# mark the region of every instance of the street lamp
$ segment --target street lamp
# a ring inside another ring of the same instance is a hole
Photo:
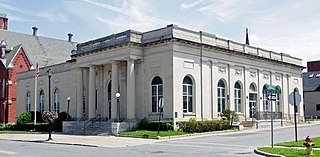
[[[49,103],[49,112],[51,112],[51,77],[53,73],[51,69],[49,69],[46,71],[48,78],[48,85],[49,93],[48,91],[49,97],[48,95],[49,101],[48,101]],[[52,140],[51,136],[52,124],[50,118],[49,120],[49,139],[48,137],[47,141]]]
[[[67,113],[68,113],[67,117],[68,115],[67,119],[69,120],[70,116],[69,118],[69,111],[70,99],[72,98],[68,97],[67,98]]]
[[[254,114],[255,106],[253,104],[251,107],[251,113],[252,123],[252,127],[254,123],[254,116],[253,118]]]
[[[120,119],[120,106],[119,101],[120,97],[120,93],[116,93],[116,96],[115,94],[117,101],[118,111],[117,120],[119,123]]]

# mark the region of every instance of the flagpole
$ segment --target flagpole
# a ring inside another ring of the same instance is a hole
[[[36,111],[37,101],[37,77],[35,77],[35,98],[34,111],[34,124],[36,124],[36,116],[37,118],[36,113],[37,109]]]
[[[36,115],[37,108],[36,110],[37,102],[37,87],[38,73],[39,69],[38,71],[39,66],[38,68],[38,64],[36,61],[35,74],[35,97],[34,101],[35,99],[34,103],[35,101],[34,106],[34,122],[35,126],[36,124],[37,113]]]

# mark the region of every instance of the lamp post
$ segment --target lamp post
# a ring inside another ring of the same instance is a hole
[[[120,93],[116,93],[116,95],[115,95],[117,100],[118,112],[117,117],[117,121],[120,122],[120,106],[119,101],[120,97]]]
[[[67,98],[67,113],[68,113],[67,117],[68,115],[67,119],[69,120],[70,116],[69,118],[69,111],[70,99],[72,98],[68,97]]]
[[[46,71],[48,78],[48,85],[49,93],[48,91],[49,96],[48,97],[49,99],[48,103],[49,101],[49,112],[51,112],[51,79],[52,73],[51,69],[49,69]],[[49,121],[49,139],[48,137],[47,141],[52,140],[51,136],[52,124],[50,119]]]
[[[255,106],[253,104],[251,107],[251,113],[252,123],[252,127],[254,123],[254,116],[253,118],[254,114]]]

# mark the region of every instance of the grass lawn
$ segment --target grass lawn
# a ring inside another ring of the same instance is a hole
[[[287,142],[275,144],[276,146],[280,146],[293,147],[304,147],[303,142],[304,144],[305,140],[298,140],[298,142],[293,141],[291,142]],[[320,148],[320,137],[314,137],[316,138],[312,138],[313,143],[315,144],[314,148]]]
[[[21,131],[7,130],[2,130],[1,129],[0,134],[42,134],[45,132],[39,132],[25,131]]]
[[[302,149],[283,148],[276,148],[264,147],[260,147],[262,148],[258,148],[258,150],[266,152],[273,154],[284,155],[282,156],[291,157],[302,157],[307,156],[306,154],[306,150]],[[314,156],[312,157],[320,157],[320,150],[313,150],[314,154]]]
[[[134,137],[154,137],[161,136],[159,137],[171,136],[182,135],[187,134],[189,134],[184,132],[178,131],[161,131],[160,130],[159,135],[157,131],[131,131],[127,132],[121,132],[120,135],[128,135]]]

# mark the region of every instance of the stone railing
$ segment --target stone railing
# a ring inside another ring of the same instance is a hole
[[[167,27],[146,32],[142,33],[136,31],[130,30],[98,39],[79,44],[77,46],[77,51],[72,54],[79,54],[98,50],[132,42],[135,43],[145,44],[158,41],[165,39],[170,39],[172,38],[181,39],[192,42],[197,43],[213,46],[236,51],[248,54],[262,57],[270,59],[288,63],[293,64],[300,66],[302,65],[301,59],[293,57],[287,54],[274,52],[244,44],[221,38],[209,33],[202,32],[198,32],[178,27],[177,25],[168,25]]]

